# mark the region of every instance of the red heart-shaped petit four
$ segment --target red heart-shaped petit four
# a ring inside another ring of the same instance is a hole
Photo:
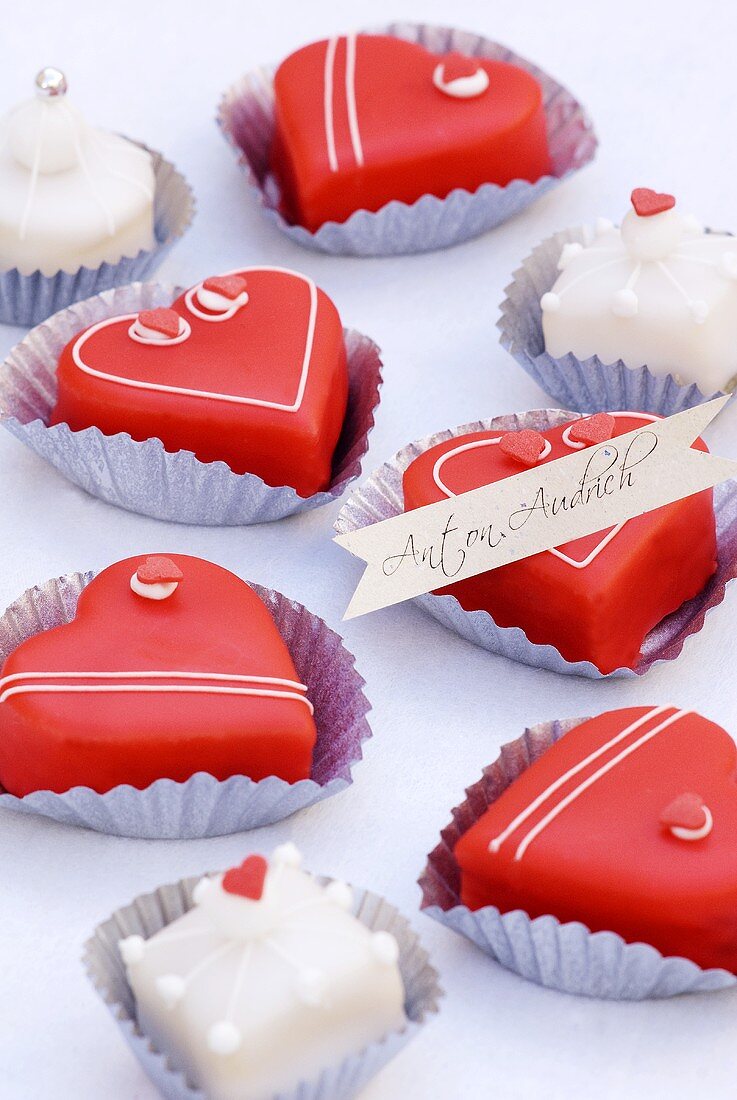
[[[81,592],[74,620],[29,638],[10,654],[0,672],[0,784],[17,796],[44,789],[60,792],[80,785],[102,793],[124,783],[141,789],[164,777],[181,782],[202,771],[220,780],[243,774],[257,781],[272,774],[292,783],[310,776],[316,733],[311,706],[286,646],[265,604],[247,584],[225,569],[198,558],[179,555],[128,558],[105,569]],[[175,598],[167,591],[147,599],[146,586],[183,577]]]
[[[268,870],[268,862],[263,856],[255,854],[247,857],[240,866],[228,870],[224,875],[222,881],[222,887],[226,892],[252,900],[259,900],[262,896],[266,877]]]
[[[138,567],[136,573],[138,580],[144,584],[154,584],[180,582],[183,577],[182,570],[169,558],[155,555],[147,557]]]
[[[305,275],[276,268],[260,267],[206,280],[186,292],[168,308],[104,320],[78,334],[63,351],[58,366],[58,397],[50,423],[66,423],[75,432],[94,425],[107,435],[128,432],[135,440],[160,439],[168,452],[191,451],[203,462],[225,461],[235,473],[254,473],[273,486],[291,485],[304,498],[326,488],[330,481],[333,455],[343,424],[347,402],[347,368],[342,326],[333,302]]]
[[[570,427],[569,436],[570,440],[589,446],[599,444],[612,438],[616,429],[616,420],[610,413],[601,412],[577,421]]]
[[[650,217],[674,208],[676,202],[675,197],[666,193],[659,193],[648,188],[635,188],[631,194],[631,201],[636,214],[641,217]]]
[[[545,449],[545,438],[538,432],[526,429],[520,431],[510,432],[503,436],[499,442],[500,450],[522,466],[529,468],[537,464]]]
[[[393,200],[411,204],[427,193],[442,197],[459,188],[472,192],[487,182],[503,186],[515,179],[534,181],[551,171],[544,104],[541,83],[521,67],[495,59],[433,54],[419,44],[387,35],[355,34],[307,45],[283,61],[275,75],[275,138],[272,149],[272,168],[280,183],[285,214],[313,231],[327,221],[343,222],[357,209],[376,211]]]
[[[503,913],[521,909],[533,919],[549,913],[562,922],[579,921],[592,931],[611,930],[629,942],[650,943],[665,955],[688,957],[703,967],[721,967],[737,972],[737,750],[729,733],[702,716],[670,706],[619,709],[580,723],[549,747],[494,800],[457,842],[453,853],[460,868],[460,900],[474,910],[492,904]],[[693,783],[703,795],[678,794]]]
[[[532,643],[555,646],[567,661],[591,661],[602,673],[636,665],[645,637],[659,622],[701,591],[716,565],[716,539],[712,494],[710,489],[608,529],[440,589],[440,593],[455,595],[465,610],[486,610],[500,627],[520,627]],[[544,487],[544,465],[588,445],[606,448],[613,423],[612,441],[659,418],[648,414],[624,412],[574,421],[543,432],[480,432],[452,438],[429,449],[412,462],[403,476],[405,510],[420,507],[520,473],[525,466],[537,466]],[[488,528],[488,517],[479,515],[477,538],[495,538],[495,531]],[[614,444],[602,457],[602,470],[618,460]],[[705,444],[699,440],[693,446],[706,450]],[[591,492],[598,480],[592,475]]]

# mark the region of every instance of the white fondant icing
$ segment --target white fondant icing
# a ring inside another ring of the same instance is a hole
[[[348,911],[352,908],[353,900],[353,893],[349,885],[343,882],[336,880],[329,884],[325,889],[326,895],[331,902]]]
[[[559,270],[564,270],[575,256],[577,256],[583,249],[583,245],[578,242],[569,242],[564,245],[557,265]]]
[[[145,940],[139,935],[132,935],[120,941],[119,948],[123,960],[126,965],[132,965],[141,961],[145,953]]]
[[[135,997],[139,1023],[144,1033],[197,1083],[210,1100],[256,1100],[292,1089],[298,1081],[316,1076],[325,1066],[334,1064],[405,1024],[403,983],[397,964],[397,943],[387,932],[374,933],[332,901],[328,893],[310,876],[286,862],[271,861],[261,899],[254,900],[224,891],[222,875],[213,877],[201,903],[144,942],[144,955],[128,964],[128,976]],[[268,918],[257,922],[255,917],[266,910]],[[182,994],[171,1008],[171,993]]]
[[[621,359],[632,368],[646,365],[654,374],[677,374],[684,384],[696,383],[705,394],[726,388],[737,374],[737,252],[733,238],[721,233],[705,233],[697,223],[672,208],[655,215],[642,217],[630,209],[618,230],[608,222],[597,223],[595,233],[586,246],[572,254],[566,244],[561,255],[561,271],[552,288],[541,297],[543,333],[547,352],[556,359],[572,353],[582,360],[595,355],[608,364]]]
[[[178,336],[170,337],[165,334],[150,328],[141,323],[139,314],[128,329],[128,336],[138,343],[159,346],[172,346],[180,344],[187,340],[191,334],[191,327],[185,318],[180,318]]]
[[[74,271],[84,264],[91,268],[152,247],[154,242],[153,219],[154,174],[150,154],[125,139],[93,130],[61,94],[41,95],[19,105],[0,121],[0,269],[16,267],[25,275],[37,270],[48,276],[61,270]]]
[[[298,700],[306,705],[312,714],[315,708],[303,693],[307,691],[306,685],[286,679],[265,676],[183,671],[90,671],[75,670],[69,671],[15,673],[0,679],[0,703],[21,694],[84,693],[146,693],[213,694],[255,696]],[[157,683],[164,681],[184,681],[184,683]],[[97,681],[91,684],[74,681]],[[136,684],[130,681],[145,681]]]
[[[178,588],[178,581],[149,583],[140,581],[135,571],[130,578],[130,586],[132,591],[143,598],[155,601],[161,601],[170,598]]]
[[[475,73],[446,81],[444,63],[440,62],[435,68],[433,74],[433,84],[438,90],[451,97],[460,99],[475,98],[483,94],[489,88],[489,75],[480,65]]]
[[[702,826],[697,828],[689,828],[684,826],[670,825],[670,832],[677,838],[686,841],[697,841],[703,839],[711,833],[713,826],[713,817],[708,807],[703,805],[704,818],[704,822]]]
[[[334,37],[327,41],[323,83],[323,104],[328,161],[331,172],[337,172],[340,168],[335,139],[335,79],[334,72],[337,51],[342,39]],[[352,150],[356,165],[360,166],[364,165],[364,157],[358,115],[355,85],[357,50],[357,35],[351,34],[345,38],[346,57],[345,74],[345,104]]]
[[[182,387],[169,386],[161,383],[131,379],[97,370],[85,362],[82,356],[83,347],[94,333],[106,327],[123,324],[137,319],[137,314],[118,316],[97,323],[81,334],[72,348],[72,358],[78,369],[101,380],[137,389],[145,389],[165,393],[203,398],[232,403],[268,408],[289,413],[297,412],[301,406],[309,375],[318,309],[318,297],[316,284],[309,277],[282,267],[263,266],[246,269],[246,272],[267,271],[279,272],[300,279],[308,286],[310,297],[310,311],[307,328],[304,353],[295,400],[289,405],[255,398]],[[188,308],[199,317],[198,311],[187,301]]]

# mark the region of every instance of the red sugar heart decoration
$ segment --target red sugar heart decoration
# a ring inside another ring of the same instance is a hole
[[[253,900],[258,900],[262,897],[265,879],[268,869],[268,862],[262,855],[249,855],[240,866],[227,871],[224,876],[222,882],[223,889],[227,892]]]
[[[443,80],[448,83],[457,79],[466,78],[475,75],[479,68],[479,64],[477,60],[455,51],[447,55],[443,61]]]
[[[203,289],[222,295],[232,301],[239,297],[246,290],[247,284],[246,279],[241,276],[235,275],[209,277],[203,281]]]
[[[674,207],[676,202],[675,197],[666,193],[659,193],[647,188],[637,188],[632,191],[631,198],[632,205],[637,215],[641,217],[650,217],[666,211]]]
[[[699,829],[705,824],[704,801],[699,795],[691,793],[685,793],[676,797],[662,812],[660,818],[660,823],[664,826],[669,828],[674,826],[689,829]]]
[[[161,307],[153,309],[141,311],[137,317],[140,324],[169,338],[174,338],[178,336],[180,331],[180,315],[172,309]]]
[[[571,426],[568,435],[571,441],[582,443],[588,446],[598,444],[611,439],[615,430],[615,418],[608,413],[602,412],[577,422]]]
[[[153,584],[178,582],[182,580],[183,574],[180,568],[169,558],[162,556],[150,556],[137,568],[136,575],[141,584]]]
[[[531,468],[536,465],[545,448],[545,439],[541,434],[533,430],[527,429],[515,432],[509,432],[501,438],[499,445],[501,451],[523,466]]]

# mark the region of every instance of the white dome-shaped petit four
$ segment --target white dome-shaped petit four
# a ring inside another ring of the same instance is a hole
[[[124,256],[133,256],[154,245],[154,174],[151,155],[126,139],[91,127],[66,98],[67,82],[61,71],[47,67],[37,75],[35,97],[15,107],[0,122],[0,270],[16,269],[27,275],[39,270],[48,277],[61,270],[72,272],[83,266],[95,268],[104,262],[116,263]]]
[[[564,245],[558,265],[561,275],[541,300],[543,331],[547,353],[558,359],[571,352],[581,361],[595,355],[606,364],[622,360],[631,368],[645,365],[655,374],[672,374],[684,384],[696,383],[705,394],[730,387],[737,374],[737,240],[729,235],[705,232],[692,217],[680,215],[674,197],[638,187],[632,194],[632,206],[619,228],[602,219],[588,235],[583,246],[575,242]]]

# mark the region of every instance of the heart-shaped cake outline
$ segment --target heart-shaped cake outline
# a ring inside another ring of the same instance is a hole
[[[99,380],[138,389],[179,396],[201,398],[234,404],[253,406],[288,413],[297,413],[301,408],[308,380],[316,327],[318,307],[318,293],[316,283],[308,276],[284,267],[269,265],[261,265],[227,272],[221,277],[261,272],[273,272],[297,278],[307,285],[310,296],[310,312],[307,327],[303,360],[300,368],[295,399],[291,404],[270,401],[255,397],[248,397],[132,379],[93,368],[82,359],[81,352],[85,344],[97,331],[118,324],[132,325],[138,320],[139,314],[127,314],[105,319],[94,324],[79,335],[72,346],[72,358],[78,369]],[[185,300],[188,309],[198,318],[214,321],[228,320],[237,310],[237,305],[225,315],[207,316],[191,307],[192,298],[204,284],[204,280],[186,291]],[[190,332],[186,331],[170,343],[182,343],[188,338]]]
[[[583,560],[573,558],[557,548],[552,548],[545,552],[553,555],[572,567],[578,569],[586,569],[626,526],[629,521],[625,521],[606,531],[602,538]],[[447,460],[462,452],[481,447],[498,444],[505,435],[501,435],[495,438],[467,442],[445,452],[438,458],[433,468],[433,481],[449,499],[456,495],[440,479],[440,471]],[[615,417],[626,417],[640,419],[645,423],[653,423],[663,418],[653,414],[622,411],[609,414]],[[572,427],[581,422],[577,420],[570,423],[562,435],[563,442],[573,450],[583,449],[589,444],[572,441],[569,434]],[[544,462],[551,449],[548,441],[548,447],[541,455],[539,462]]]

